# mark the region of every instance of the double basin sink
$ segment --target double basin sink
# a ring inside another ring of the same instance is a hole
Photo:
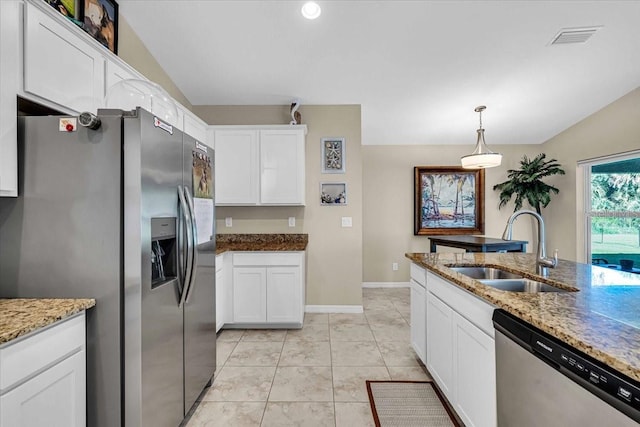
[[[502,291],[531,293],[546,292],[568,292],[577,291],[577,289],[565,289],[550,285],[546,283],[524,277],[524,276],[493,267],[479,266],[450,266],[449,268],[454,271],[474,279],[483,284]]]

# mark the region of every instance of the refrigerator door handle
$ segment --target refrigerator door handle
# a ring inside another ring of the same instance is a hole
[[[188,303],[193,290],[195,287],[195,278],[196,274],[195,269],[198,264],[197,241],[197,226],[195,216],[195,212],[193,199],[189,190],[187,187],[184,187],[184,193],[186,198],[187,204],[190,210],[191,222],[192,229],[191,238],[192,238],[191,249],[193,254],[192,257],[192,263],[189,288],[188,286],[186,293],[185,303]]]
[[[184,240],[186,254],[184,261],[179,264],[184,266],[182,285],[178,306],[181,307],[185,302],[191,280],[191,276],[193,267],[193,260],[191,247],[192,237],[192,230],[193,230],[191,222],[189,208],[185,199],[182,186],[178,185],[178,199],[179,197],[181,215],[184,222],[184,228],[186,236]]]

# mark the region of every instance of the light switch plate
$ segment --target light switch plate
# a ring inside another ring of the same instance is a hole
[[[291,227],[295,227],[296,222],[296,218],[294,217],[289,217],[288,220],[288,226]]]
[[[341,219],[341,223],[342,227],[352,227],[352,217],[342,217]]]
[[[232,227],[232,217],[226,217],[225,220],[225,227]]]

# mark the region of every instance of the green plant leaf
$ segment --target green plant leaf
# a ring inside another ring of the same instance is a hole
[[[493,186],[493,191],[499,191],[499,209],[507,205],[514,196],[515,211],[521,209],[525,201],[540,214],[541,208],[547,207],[551,199],[551,193],[558,195],[559,191],[557,188],[543,182],[542,179],[554,175],[565,175],[565,173],[556,159],[546,160],[546,154],[542,153],[531,159],[524,154],[520,162],[520,170],[508,169],[507,174],[508,180]]]

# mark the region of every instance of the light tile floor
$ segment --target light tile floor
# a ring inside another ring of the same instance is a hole
[[[303,328],[298,330],[222,330],[217,339],[217,370],[213,386],[207,390],[189,422],[187,427],[239,427],[334,426],[363,427],[374,426],[364,380],[426,380],[431,379],[410,346],[410,288],[364,288],[363,293],[364,314],[306,314]]]

